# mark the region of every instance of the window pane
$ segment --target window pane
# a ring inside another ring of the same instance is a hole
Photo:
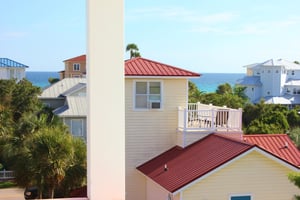
[[[149,95],[149,100],[154,101],[152,100],[160,101],[160,95]]]
[[[230,200],[251,200],[251,197],[249,196],[235,196],[230,198],[232,199]]]
[[[136,108],[147,108],[147,95],[136,95],[136,100],[135,102]]]
[[[136,94],[147,94],[147,82],[136,82]]]
[[[160,82],[150,82],[150,92],[148,93],[153,94],[160,94]]]
[[[78,120],[74,119],[71,121],[72,125],[72,134],[75,136],[81,136],[83,135],[82,128],[82,120]]]

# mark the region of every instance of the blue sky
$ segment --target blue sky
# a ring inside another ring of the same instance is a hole
[[[200,0],[189,1],[169,0],[158,1],[144,0],[125,0],[124,27],[124,48],[129,43],[136,43],[143,57],[198,72],[245,73],[244,65],[274,59],[283,58],[291,61],[300,60],[300,0],[274,0],[270,1],[252,0],[212,0],[208,1]],[[63,69],[63,60],[86,53],[86,9],[84,0],[29,0],[25,1],[19,0],[2,1],[2,11],[0,21],[0,57],[7,57],[30,66],[29,71],[59,71]],[[130,57],[124,49],[124,59]]]

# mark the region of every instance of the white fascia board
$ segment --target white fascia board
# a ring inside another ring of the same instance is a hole
[[[185,79],[194,78],[198,78],[201,76],[125,76],[125,78],[143,79]]]

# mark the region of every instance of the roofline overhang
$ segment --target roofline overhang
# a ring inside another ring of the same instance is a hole
[[[300,172],[300,170],[299,166],[293,165],[293,164],[286,161],[263,149],[259,147],[256,145],[254,145],[254,146],[249,149],[248,149],[232,159],[220,165],[202,176],[187,184],[172,192],[170,192],[174,195],[175,195],[183,191],[192,185],[193,185],[201,181],[209,176],[214,173],[224,168],[239,159],[255,151],[260,153],[278,163],[285,166],[290,169],[297,172]]]
[[[199,78],[200,76],[200,75],[198,76],[125,76],[125,78],[143,79],[184,79],[195,78]]]

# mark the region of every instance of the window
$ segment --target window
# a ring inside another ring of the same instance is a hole
[[[160,109],[161,107],[161,82],[157,81],[138,81],[136,82],[135,83],[135,103],[134,108],[139,109]]]
[[[83,136],[83,120],[81,119],[71,119],[71,128],[70,126],[71,132],[74,136],[81,137]]]
[[[238,196],[232,196],[231,195],[230,200],[251,200],[251,196],[249,195],[240,195]]]
[[[80,71],[80,64],[78,63],[74,63],[73,66],[73,71]]]
[[[293,71],[290,73],[293,75],[296,73]]]

